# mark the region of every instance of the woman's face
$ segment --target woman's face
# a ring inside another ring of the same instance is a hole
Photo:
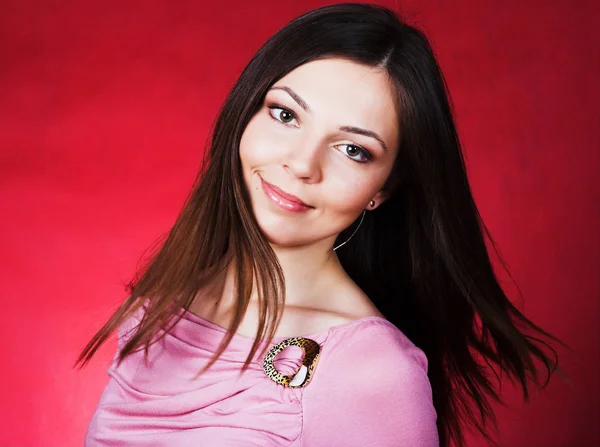
[[[354,222],[364,209],[371,210],[380,205],[386,197],[383,187],[390,173],[396,156],[399,137],[399,117],[394,98],[396,94],[392,82],[385,71],[338,58],[313,61],[300,66],[275,83],[266,95],[264,103],[246,127],[240,142],[240,155],[244,180],[251,199],[252,208],[259,225],[271,244],[278,246],[296,246],[322,242],[332,245],[339,233]],[[375,200],[375,206],[368,205],[371,200]]]

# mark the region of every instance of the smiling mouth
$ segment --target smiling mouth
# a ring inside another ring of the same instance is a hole
[[[303,212],[315,208],[308,205],[296,196],[289,194],[275,186],[267,182],[260,176],[262,187],[265,194],[275,205],[284,210],[292,212]]]

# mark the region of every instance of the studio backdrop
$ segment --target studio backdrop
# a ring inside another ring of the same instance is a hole
[[[0,323],[1,356],[0,447],[81,447],[85,431],[108,379],[106,370],[117,346],[114,339],[104,345],[86,369],[78,371],[72,368],[78,353],[127,295],[124,286],[132,277],[142,254],[171,227],[195,178],[208,132],[221,104],[246,63],[266,39],[291,19],[328,1],[248,1],[54,1],[3,0],[0,4]],[[380,3],[399,11],[429,35],[447,79],[466,156],[471,185],[480,210],[516,282],[499,272],[510,298],[532,320],[570,345],[573,353],[558,347],[560,365],[570,377],[571,385],[555,377],[544,392],[533,392],[528,406],[508,382],[501,391],[510,408],[497,407],[501,446],[600,446],[599,324],[600,290],[600,192],[597,179],[600,169],[599,8],[596,1],[397,0]],[[484,445],[480,438],[470,437],[470,446]]]

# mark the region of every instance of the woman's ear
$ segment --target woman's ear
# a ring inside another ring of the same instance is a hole
[[[366,208],[368,210],[374,210],[389,198],[389,194],[387,190],[386,189],[382,189],[377,193],[369,203]]]
[[[382,188],[373,198],[365,209],[369,210],[373,210],[382,204],[393,195],[400,186],[402,182],[402,178],[404,177],[401,172],[394,170],[387,179]]]

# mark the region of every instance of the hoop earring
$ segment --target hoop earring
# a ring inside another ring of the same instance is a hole
[[[349,238],[345,241],[336,247],[333,248],[334,252],[336,250],[348,242],[356,233],[360,227],[363,221],[366,211],[367,210],[363,210],[359,224]]]

